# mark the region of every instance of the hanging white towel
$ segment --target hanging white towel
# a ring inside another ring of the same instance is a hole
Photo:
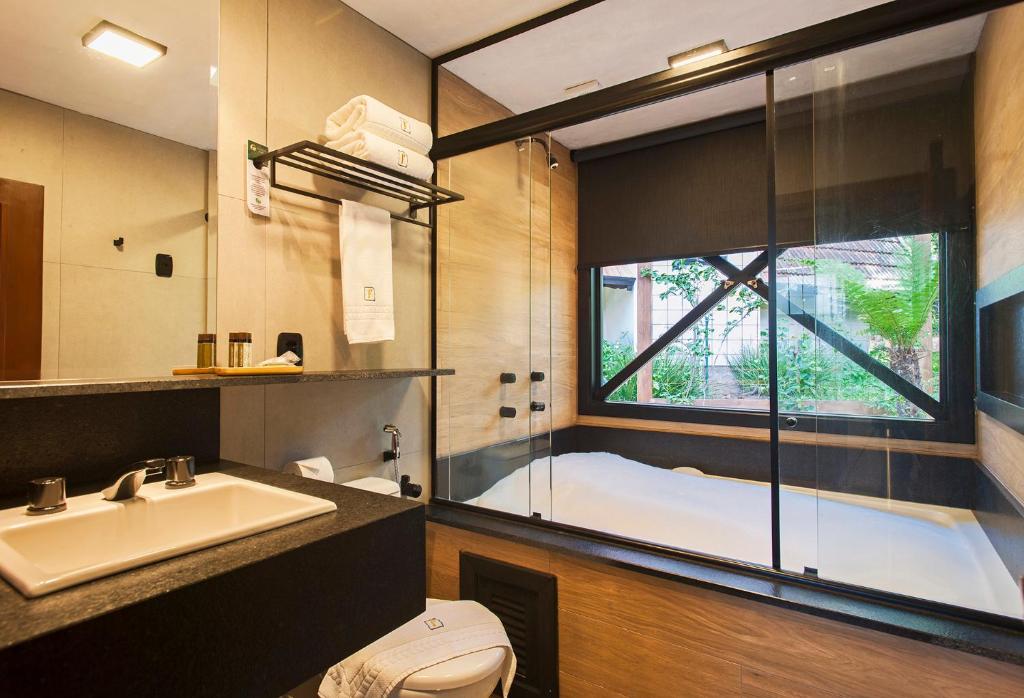
[[[327,141],[334,141],[353,131],[360,129],[374,134],[420,154],[427,155],[432,147],[432,130],[428,124],[411,118],[373,98],[366,95],[362,95],[353,98],[345,105],[326,118],[325,134]]]
[[[427,157],[376,135],[362,130],[356,130],[345,135],[337,140],[329,141],[326,146],[412,176],[421,179],[430,179],[434,169],[433,162]]]
[[[350,344],[390,341],[394,339],[394,318],[390,214],[386,210],[351,201],[343,201],[340,213],[339,235],[341,256],[341,277],[344,332]]]
[[[516,660],[506,633],[499,619],[477,602],[463,600],[430,605],[427,611],[329,669],[319,688],[319,698],[388,698],[404,680],[417,671],[466,654],[498,647],[505,649],[505,659],[501,675],[503,695],[507,698],[515,672]]]

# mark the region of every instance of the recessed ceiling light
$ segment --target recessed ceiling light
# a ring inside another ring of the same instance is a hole
[[[82,37],[83,46],[87,47],[126,62],[137,67],[143,67],[167,53],[167,47],[107,21],[102,21]]]
[[[721,54],[729,50],[724,40],[719,40],[714,42],[691,49],[669,57],[668,61],[670,68],[676,68]]]
[[[790,76],[788,79],[789,82],[793,82],[797,80],[797,76]]]
[[[601,87],[601,83],[597,80],[591,80],[580,83],[564,88],[564,93],[568,96],[574,96],[595,90]]]

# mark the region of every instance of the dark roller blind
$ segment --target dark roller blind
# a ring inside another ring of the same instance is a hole
[[[780,245],[809,244],[968,229],[974,180],[971,121],[971,73],[969,60],[955,59],[828,91],[776,104],[775,160],[777,241]],[[762,248],[768,243],[766,123],[758,122],[579,162],[579,259],[581,267],[694,256]]]
[[[767,202],[765,126],[762,122],[579,163],[579,257],[581,266],[652,260],[763,246],[767,243]]]

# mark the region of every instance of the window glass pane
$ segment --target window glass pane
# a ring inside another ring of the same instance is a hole
[[[767,330],[767,303],[760,295],[743,286],[733,286],[732,290],[706,313],[698,317],[658,354],[611,394],[608,401],[723,408],[767,409],[767,398],[746,390],[739,383],[733,364],[741,358],[745,347],[756,348]],[[718,291],[728,277],[705,260],[692,258],[604,268],[602,298],[602,377],[605,382],[616,375],[653,341],[664,335],[714,292]],[[723,260],[741,269],[758,257],[756,252],[723,255]]]
[[[804,325],[781,313],[779,333],[779,371],[780,409],[785,412],[838,414],[850,416],[927,419],[931,417],[823,337],[834,331],[877,363],[938,399],[941,367],[938,235],[922,234],[787,248],[779,257],[777,274],[781,306],[806,319]],[[767,302],[756,292],[740,284],[694,322],[609,396],[607,401],[729,409],[768,410],[769,387]],[[690,258],[602,268],[602,380],[607,383],[653,341],[661,337],[726,281],[727,277],[703,258]],[[721,258],[739,270],[756,258],[756,251],[725,255]],[[767,271],[760,272],[759,279],[766,283]]]
[[[779,257],[777,275],[781,308],[801,308],[810,313],[819,327],[825,324],[882,365],[938,400],[941,365],[938,234],[923,235],[879,238],[788,248]],[[828,336],[819,331],[819,339],[788,316],[780,314],[779,343],[779,372],[780,410],[787,411],[929,419],[926,413],[821,338]],[[757,352],[766,355],[766,345]]]

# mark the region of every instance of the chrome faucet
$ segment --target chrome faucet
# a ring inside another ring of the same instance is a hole
[[[190,456],[179,456],[171,458],[159,458],[142,461],[133,464],[132,469],[118,477],[110,486],[102,490],[103,498],[110,501],[120,501],[134,498],[148,476],[162,473],[165,477],[165,486],[170,489],[177,489],[191,486],[195,484],[194,474],[195,470],[194,458]]]

